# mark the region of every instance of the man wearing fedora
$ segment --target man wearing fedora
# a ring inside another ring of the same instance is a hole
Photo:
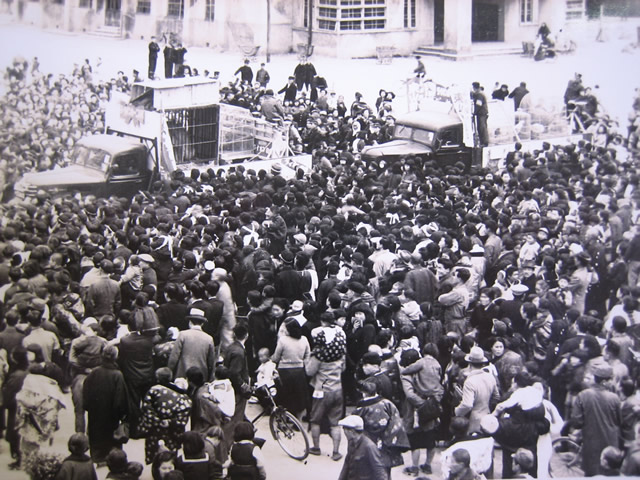
[[[189,368],[195,367],[200,370],[207,381],[214,381],[216,356],[213,338],[203,331],[203,326],[206,321],[205,312],[198,308],[191,308],[189,314],[186,318],[189,322],[189,329],[180,332],[175,342],[170,355],[168,366],[174,374],[174,378],[186,378],[186,373]]]
[[[471,348],[470,353],[465,356],[465,360],[469,363],[470,372],[464,382],[461,403],[455,408],[455,416],[465,416],[469,415],[469,421],[468,434],[477,432],[481,432],[480,422],[483,417],[491,412],[490,402],[497,403],[500,397],[496,379],[492,373],[485,367],[488,361],[482,349],[478,345]]]

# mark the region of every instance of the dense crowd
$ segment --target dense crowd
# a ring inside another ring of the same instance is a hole
[[[0,341],[3,423],[16,469],[54,435],[62,392],[71,392],[76,418],[68,462],[106,464],[115,478],[135,478],[142,469],[122,451],[124,437],[145,438],[145,461],[156,479],[237,478],[265,478],[270,468],[244,415],[248,399],[264,400],[250,385],[272,388],[279,403],[310,425],[313,455],[320,455],[320,434],[330,433],[333,459],[340,462],[341,425],[350,444],[340,478],[386,479],[408,450],[412,461],[403,471],[412,477],[440,470],[445,478],[472,479],[478,474],[547,476],[552,436],[570,433],[582,443],[583,473],[640,475],[640,402],[636,353],[640,315],[640,199],[637,152],[606,139],[601,146],[585,141],[527,152],[518,144],[505,156],[503,171],[441,169],[409,155],[392,164],[362,161],[349,141],[342,143],[318,127],[313,170],[285,180],[277,163],[268,171],[237,166],[229,171],[174,171],[170,181],[131,198],[50,197],[42,191],[35,199],[3,205],[0,232],[0,297],[3,323]],[[62,115],[70,101],[98,123],[98,105],[108,86],[86,99],[88,69],[58,80],[64,102],[54,104],[35,120],[54,130],[42,138],[43,147],[80,127]],[[36,89],[13,87],[8,95],[8,132],[22,128],[12,107],[42,108]],[[3,161],[22,166],[38,143],[10,135]],[[234,408],[226,410],[210,385],[227,379],[233,388]],[[357,100],[347,115],[353,125],[372,115]],[[503,448],[502,472],[493,471],[494,442]],[[330,111],[316,103],[308,118],[330,118]],[[431,465],[438,442],[444,442],[440,465]],[[61,469],[60,480],[70,478],[68,464]],[[48,78],[36,75],[35,86]]]
[[[128,91],[130,86],[128,78],[121,72],[114,78],[104,82],[93,79],[93,68],[87,59],[81,66],[76,63],[71,74],[57,76],[40,72],[38,59],[34,58],[31,62],[17,58],[7,70],[5,76],[5,93],[0,101],[2,136],[0,140],[0,184],[3,188],[14,183],[26,172],[48,170],[57,166],[67,166],[70,160],[69,154],[76,141],[88,134],[104,132],[104,109],[112,91]]]

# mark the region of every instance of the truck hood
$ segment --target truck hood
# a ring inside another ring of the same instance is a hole
[[[69,167],[41,172],[36,172],[25,174],[22,181],[25,185],[42,188],[55,187],[60,187],[68,185],[83,185],[98,184],[104,182],[105,178],[104,172],[80,166],[75,165]]]
[[[434,150],[427,146],[410,140],[392,140],[392,141],[377,145],[368,146],[363,149],[362,154],[364,156],[375,158],[387,156],[396,156],[424,154],[430,153]]]

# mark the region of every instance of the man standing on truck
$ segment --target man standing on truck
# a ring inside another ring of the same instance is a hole
[[[479,145],[483,147],[488,146],[489,141],[487,124],[488,114],[488,108],[486,96],[482,90],[479,82],[473,82],[472,85],[473,89],[471,95],[474,107],[473,113],[478,137]]]
[[[150,42],[148,46],[149,55],[148,76],[149,79],[154,79],[155,75],[155,72],[157,64],[158,53],[160,50],[160,48],[156,41],[156,37],[152,36]]]
[[[241,75],[241,82],[246,84],[251,85],[253,81],[253,71],[250,66],[250,62],[249,59],[245,59],[243,65],[236,70],[233,76],[237,76],[239,72]]]

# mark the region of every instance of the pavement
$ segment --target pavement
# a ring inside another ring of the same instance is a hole
[[[495,82],[508,84],[511,89],[524,80],[533,97],[553,99],[561,104],[567,82],[577,72],[582,73],[584,85],[595,87],[594,91],[607,111],[625,127],[635,88],[640,86],[640,49],[628,47],[638,41],[634,23],[630,21],[611,28],[607,41],[583,40],[579,42],[576,52],[540,62],[517,55],[483,58],[457,62],[424,56],[428,77],[441,84],[456,84],[469,87],[473,81],[479,81],[490,94]],[[39,59],[41,72],[69,73],[75,63],[82,64],[85,58],[89,59],[98,78],[113,78],[119,69],[129,76],[135,67],[143,76],[147,70],[148,41],[139,39],[113,39],[86,34],[44,30],[14,23],[9,17],[0,15],[0,68],[4,69],[19,54],[30,61],[36,55]],[[327,79],[329,88],[344,96],[347,107],[353,102],[355,91],[361,92],[366,102],[373,106],[380,87],[395,92],[394,111],[401,113],[408,111],[406,88],[403,81],[410,77],[415,67],[415,59],[411,57],[395,57],[390,65],[379,65],[376,58],[364,59],[338,59],[314,55],[310,58],[319,74]],[[186,62],[200,71],[220,71],[223,84],[232,79],[237,68],[242,65],[243,58],[240,54],[222,52],[214,46],[210,48],[187,46]],[[267,67],[271,77],[270,87],[277,91],[283,86],[298,62],[297,54],[272,55]],[[264,57],[259,55],[252,65],[255,73]],[[158,61],[157,74],[163,73],[163,62],[161,54]],[[97,67],[99,57],[102,63]]]
[[[321,435],[321,456],[309,456],[305,461],[299,461],[289,458],[272,437],[269,430],[269,418],[265,416],[256,422],[257,432],[256,436],[267,440],[262,449],[267,475],[269,479],[286,480],[324,480],[337,479],[343,464],[344,460],[336,461],[331,460],[332,444],[329,435]],[[40,447],[44,451],[59,454],[65,457],[68,455],[67,444],[68,438],[73,434],[74,422],[73,406],[70,394],[65,394],[66,408],[62,410],[59,415],[60,430],[55,434],[52,445]],[[0,479],[5,480],[28,480],[28,475],[21,471],[8,470],[7,465],[12,462],[9,453],[9,445],[4,441],[0,440]],[[137,461],[144,464],[144,440],[130,440],[124,447],[130,461]],[[247,418],[253,419],[262,411],[258,405],[248,404],[246,412]],[[412,479],[401,472],[403,467],[397,467],[392,470],[392,480]],[[151,467],[146,465],[140,480],[152,480]],[[97,468],[98,480],[104,480],[108,472],[107,467]],[[340,451],[345,457],[347,449],[347,441],[343,434]],[[439,454],[436,454],[433,464],[435,471],[439,463]],[[437,473],[428,477],[434,480],[443,478]],[[408,452],[405,456],[405,465],[411,464]],[[498,451],[495,456],[498,463],[501,457]],[[497,466],[497,471],[501,471],[501,467]],[[422,462],[424,462],[424,452]]]
[[[506,83],[512,88],[525,80],[532,95],[561,100],[568,80],[577,72],[582,73],[585,85],[600,86],[595,91],[605,109],[625,127],[635,89],[640,86],[640,50],[628,46],[637,39],[631,36],[629,27],[612,32],[607,42],[586,41],[578,44],[576,53],[541,62],[518,56],[480,58],[462,62],[454,62],[432,58],[424,58],[428,76],[443,84],[470,85],[472,81],[480,81],[490,92],[495,82]],[[147,41],[139,39],[117,40],[89,35],[47,31],[14,23],[10,18],[0,15],[0,69],[4,70],[18,54],[30,61],[36,55],[39,59],[41,72],[70,73],[74,63],[82,64],[85,58],[90,59],[97,78],[112,78],[119,69],[130,75],[134,67],[143,73],[147,71]],[[402,113],[408,110],[404,80],[411,75],[416,63],[412,57],[394,58],[390,65],[381,65],[374,59],[337,59],[314,56],[310,58],[320,75],[326,78],[330,88],[345,97],[345,102],[350,106],[356,91],[361,92],[368,103],[374,105],[379,88],[395,91],[394,111]],[[290,459],[270,437],[267,418],[258,422],[258,436],[268,439],[263,449],[269,478],[317,480],[337,478],[343,462],[333,462],[330,458],[331,448],[329,436],[323,436],[321,446],[324,455],[301,462]],[[223,83],[233,79],[233,74],[243,59],[240,55],[222,52],[212,48],[192,48],[188,46],[187,63],[201,70],[220,71]],[[273,55],[267,67],[272,79],[270,87],[276,90],[283,86],[298,62],[297,54]],[[67,395],[68,407],[60,415],[60,428],[50,449],[66,455],[66,444],[74,426],[72,401]],[[27,478],[24,472],[8,471],[6,467],[10,461],[6,441],[0,443],[0,477],[4,480],[23,480]],[[130,459],[143,462],[144,448],[142,439],[128,443],[126,449]],[[393,470],[392,479],[407,478],[399,467]],[[249,406],[248,415],[251,419],[257,414],[255,406]],[[142,480],[151,479],[150,468],[145,468]],[[107,471],[102,467],[98,472],[100,480],[105,478]],[[264,57],[259,57],[252,65],[255,71]],[[346,454],[346,440],[343,436],[341,451]],[[157,71],[162,73],[163,65],[160,58]],[[441,478],[436,474],[428,476],[433,479]],[[438,456],[433,464],[437,471]],[[496,471],[502,471],[498,463]]]

